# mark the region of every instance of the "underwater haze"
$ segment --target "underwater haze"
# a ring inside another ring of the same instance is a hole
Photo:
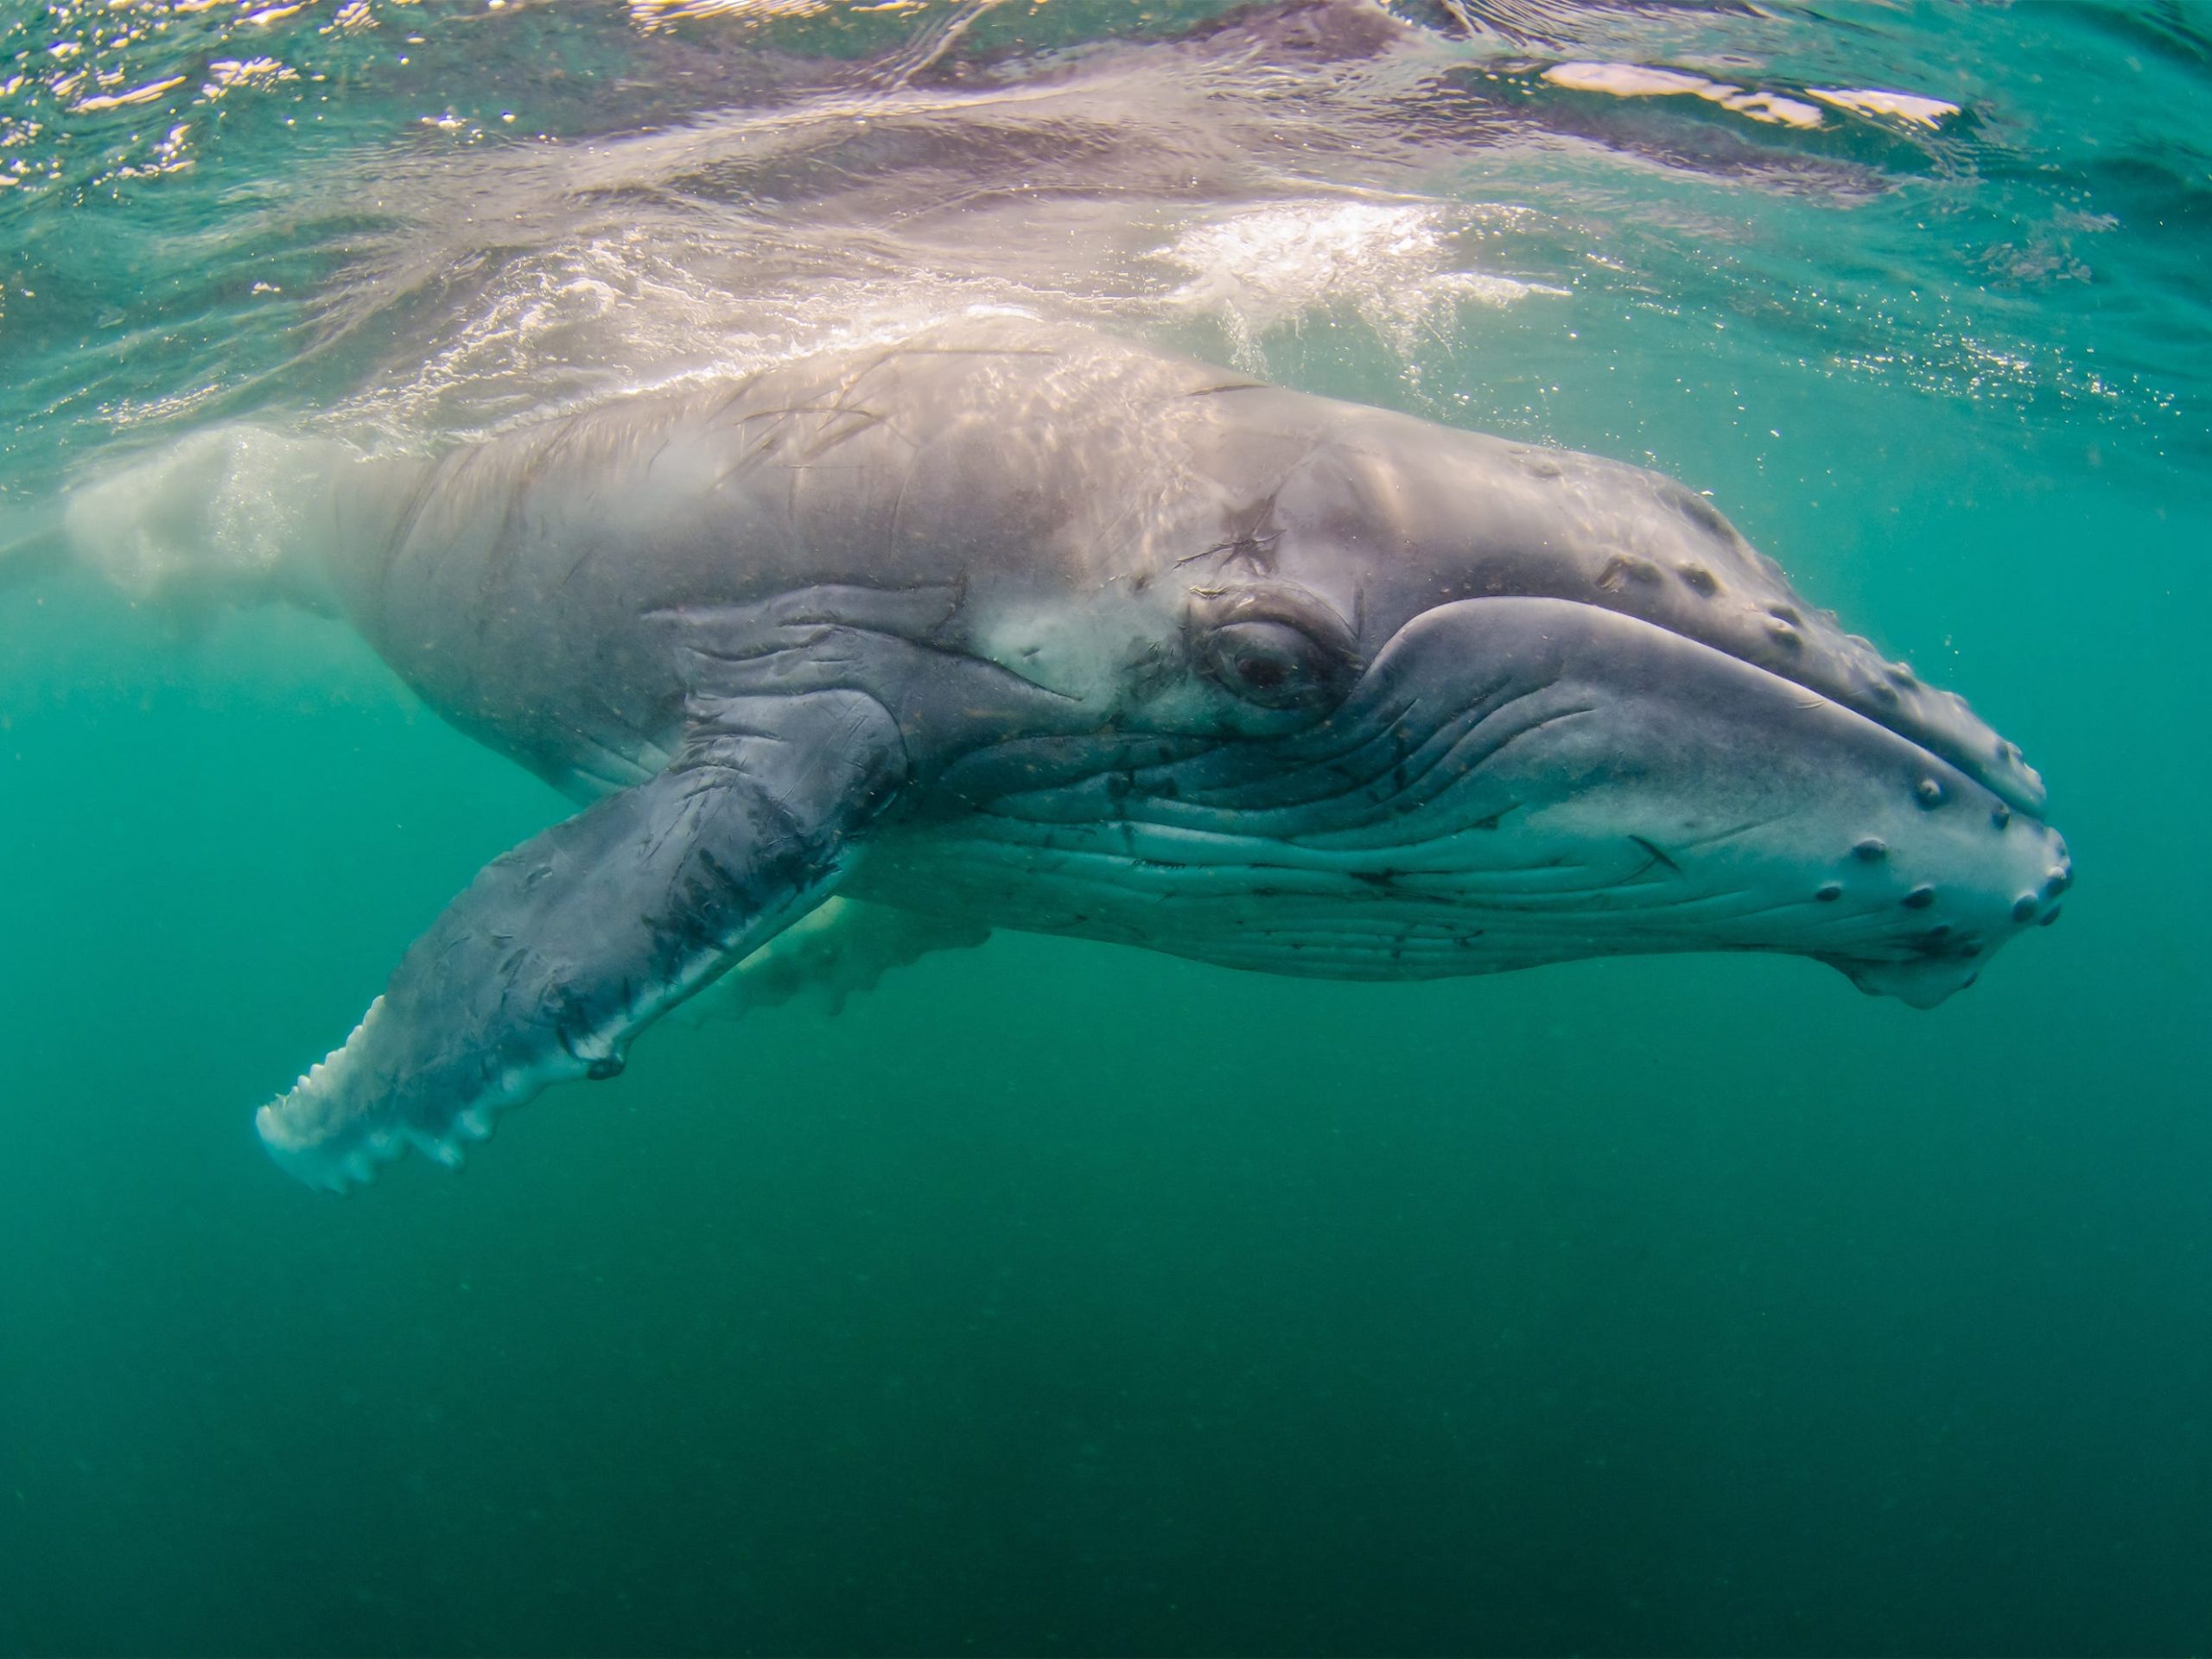
[[[2195,5],[1127,0],[23,0],[0,14],[0,1654],[2205,1653],[2212,1649],[2212,29]],[[287,608],[140,605],[56,553],[55,506],[73,484],[148,448],[242,418],[412,454],[640,389],[679,386],[977,313],[1081,321],[1300,389],[1661,469],[1705,493],[1808,594],[1974,704],[2042,771],[2080,877],[2062,910],[1931,1012],[1862,995],[1820,963],[1771,955],[1631,957],[1408,985],[1273,978],[1116,946],[1003,931],[853,995],[656,1027],[616,1080],[552,1090],[454,1173],[412,1158],[343,1200],[287,1179],[256,1141],[252,1114],[353,1023],[410,941],[484,862],[572,810],[547,785],[438,719],[346,627]]]

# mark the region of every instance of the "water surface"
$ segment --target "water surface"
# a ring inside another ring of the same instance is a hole
[[[1974,702],[2044,770],[2082,878],[2061,926],[2009,949],[1971,994],[1920,1014],[1796,959],[1653,958],[1411,987],[1254,978],[1111,948],[1011,937],[915,968],[850,1005],[654,1033],[622,1079],[543,1099],[456,1178],[413,1160],[344,1203],[296,1188],[258,1154],[250,1111],[353,1021],[409,939],[481,862],[567,810],[550,791],[429,715],[342,628],[273,609],[171,622],[73,572],[18,565],[0,613],[0,1650],[24,1652],[2202,1652],[2212,1645],[2212,1037],[2202,721],[2212,614],[2212,48],[2192,8],[1408,4],[1380,10],[1109,3],[141,3],[15,7],[0,34],[0,533],[29,535],[73,474],[224,418],[297,422],[400,449],[978,305],[1084,318],[1319,391],[1658,466],[1705,490],[1806,589]]]

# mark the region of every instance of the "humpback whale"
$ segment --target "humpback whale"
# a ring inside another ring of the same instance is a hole
[[[786,936],[787,969],[844,931],[888,961],[1007,927],[1118,942],[1253,970],[1372,980],[1472,975],[1619,953],[1763,950],[1818,957],[1869,990],[1929,1007],[1968,983],[2007,939],[2055,916],[2072,867],[2018,748],[1803,600],[1702,496],[1655,472],[1320,397],[1077,325],[996,313],[567,411],[429,455],[373,455],[340,440],[247,425],[213,428],[80,486],[63,516],[73,551],[140,596],[287,600],[346,620],[440,715],[566,791],[580,810],[487,865],[412,945],[350,1037],[257,1115],[278,1163],[312,1185],[342,1190],[411,1145],[447,1163],[549,1084],[613,1076],[646,1026]]]

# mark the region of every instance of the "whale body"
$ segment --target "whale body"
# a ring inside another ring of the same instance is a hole
[[[1868,989],[1929,1007],[1968,982],[2005,940],[2053,917],[2072,867],[2019,750],[1812,606],[1700,496],[1656,473],[1280,389],[1243,374],[1073,326],[989,315],[682,389],[614,399],[427,457],[372,457],[336,441],[220,428],[79,488],[66,514],[74,550],[137,594],[287,599],[345,618],[438,714],[570,794],[580,811],[489,864],[413,945],[351,1037],[257,1116],[276,1160],[313,1185],[344,1188],[412,1144],[446,1161],[549,1083],[613,1075],[646,1025],[777,939],[876,930],[893,959],[1002,927],[1109,940],[1264,972],[1370,979],[1470,975],[1637,951],[1768,950],[1819,957]]]

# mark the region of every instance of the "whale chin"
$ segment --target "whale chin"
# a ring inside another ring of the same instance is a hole
[[[1931,1009],[1958,992],[1974,985],[1980,975],[1976,963],[1955,957],[1936,957],[1911,960],[1870,960],[1834,957],[1819,957],[1842,974],[1866,995],[1894,997],[1917,1009]]]

